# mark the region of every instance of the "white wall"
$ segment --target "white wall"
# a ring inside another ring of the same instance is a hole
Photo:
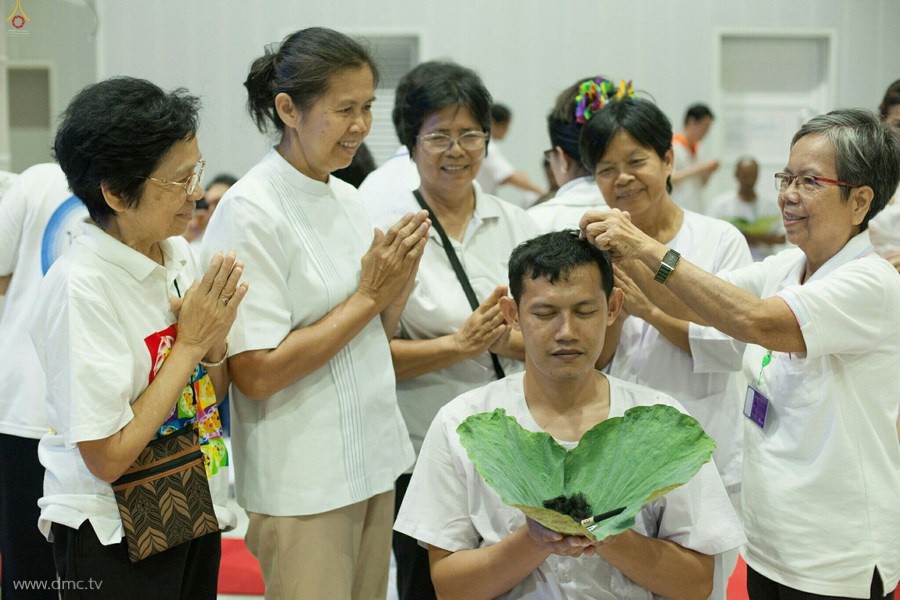
[[[46,67],[50,72],[49,87],[50,97],[45,100],[51,116],[51,130],[18,133],[12,141],[11,153],[16,154],[16,143],[25,145],[29,161],[43,162],[51,159],[50,145],[58,113],[64,109],[73,95],[86,85],[96,81],[96,33],[97,23],[94,13],[87,4],[88,0],[22,0],[21,6],[31,20],[24,27],[25,34],[9,34],[10,24],[4,21],[0,30],[4,38],[7,65],[0,62],[3,67]],[[2,0],[0,19],[5,19],[15,8],[15,0]],[[20,170],[31,165],[18,161],[14,155],[10,163]],[[0,85],[1,101],[6,104],[8,100],[5,88]],[[5,122],[8,116],[5,105],[0,115]],[[34,99],[34,103],[44,103],[45,99]],[[4,149],[0,143],[0,153]]]
[[[268,45],[294,30],[318,24],[350,33],[419,33],[422,40],[422,59],[450,58],[478,70],[497,99],[511,106],[515,120],[505,146],[507,156],[541,182],[540,152],[548,146],[544,118],[558,91],[578,78],[597,73],[634,79],[637,88],[649,91],[677,126],[688,103],[713,99],[715,46],[719,29],[777,30],[827,29],[836,33],[835,105],[875,108],[887,84],[900,76],[900,3],[896,0],[561,0],[459,0],[440,2],[421,0],[344,0],[340,3],[310,0],[269,0],[253,3],[242,0],[98,0],[97,77],[126,74],[149,78],[164,87],[185,86],[205,99],[200,141],[211,171],[229,170],[240,174],[255,162],[268,144],[252,125],[244,109],[245,96],[242,84],[250,63]],[[778,64],[756,64],[746,68],[775,70]]]

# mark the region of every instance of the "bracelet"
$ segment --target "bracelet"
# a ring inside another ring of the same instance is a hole
[[[201,359],[199,362],[203,366],[207,368],[212,368],[219,367],[224,364],[228,357],[228,344],[226,340],[225,350],[222,357],[219,361],[213,362],[208,362]]]
[[[655,275],[655,280],[664,285],[677,265],[681,257],[680,253],[674,250],[669,249],[662,260],[658,269]]]

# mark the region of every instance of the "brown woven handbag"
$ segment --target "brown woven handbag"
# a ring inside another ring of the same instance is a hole
[[[122,521],[130,560],[136,562],[219,529],[211,497],[204,461],[197,434],[193,425],[188,425],[179,431],[151,441],[128,470],[112,486]]]

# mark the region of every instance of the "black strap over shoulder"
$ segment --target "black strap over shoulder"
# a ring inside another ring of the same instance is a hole
[[[429,213],[429,217],[431,221],[431,225],[441,238],[445,252],[452,267],[473,311],[477,309],[480,304],[476,296],[463,267],[459,260],[452,243],[433,211],[426,203],[419,190],[416,190],[412,192],[420,206]],[[494,353],[490,351],[490,355],[497,379],[501,379],[505,377],[505,373],[500,363],[498,356]]]

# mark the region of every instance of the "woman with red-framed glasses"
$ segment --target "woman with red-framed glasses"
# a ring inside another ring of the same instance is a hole
[[[813,118],[794,135],[786,168],[775,176],[787,239],[797,246],[750,266],[713,277],[633,226],[626,212],[588,213],[582,220],[583,233],[599,247],[610,250],[616,259],[635,258],[657,278],[643,289],[665,310],[698,323],[710,325],[747,344],[742,367],[751,384],[743,397],[745,445],[742,508],[748,543],[742,552],[748,565],[748,588],[751,598],[888,598],[900,580],[900,554],[895,549],[900,520],[895,501],[900,495],[900,450],[895,429],[900,403],[894,377],[900,365],[900,281],[892,265],[874,252],[866,229],[870,220],[882,210],[900,181],[900,139],[868,111],[847,108]]]

